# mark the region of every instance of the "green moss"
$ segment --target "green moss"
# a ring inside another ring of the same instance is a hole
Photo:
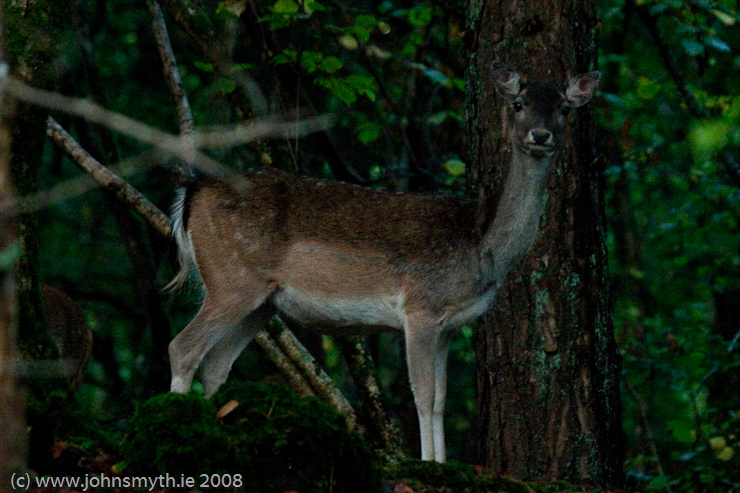
[[[302,398],[283,385],[235,382],[224,386],[208,401],[194,394],[183,395],[167,394],[154,397],[139,407],[130,421],[123,449],[129,467],[134,474],[184,473],[190,475],[220,473],[241,474],[246,491],[276,491],[293,490],[305,493],[336,492],[377,493],[381,487],[380,471],[363,439],[349,430],[345,420],[330,406],[315,398]],[[216,410],[233,401],[238,406],[218,420]]]
[[[540,493],[571,492],[588,493],[584,490],[577,488],[563,481],[551,483],[526,483],[494,474],[476,472],[473,466],[456,462],[450,462],[442,464],[417,460],[407,460],[397,464],[389,464],[384,467],[384,476],[390,485],[401,483],[408,485],[413,491],[425,491],[429,493],[447,493],[451,492],[460,493],[496,492],[505,493]]]
[[[221,425],[230,441],[230,462],[233,468],[243,473],[246,487],[261,491],[290,490],[305,492],[378,492],[381,485],[380,471],[363,439],[348,429],[346,422],[332,407],[315,398],[299,396],[284,386],[246,382],[235,382],[222,387],[212,398],[217,408],[233,400],[240,405],[222,419]]]
[[[78,468],[83,459],[114,453],[116,449],[116,443],[113,437],[102,428],[87,409],[87,404],[79,401],[64,390],[55,390],[42,399],[35,398],[39,392],[29,392],[27,411],[27,423],[30,430],[29,438],[30,466],[40,473],[49,475],[60,474],[69,474]]]
[[[203,473],[233,472],[225,470],[223,466],[227,450],[227,440],[215,417],[216,409],[210,402],[194,394],[181,395],[169,393],[156,396],[138,407],[134,415],[129,422],[123,448],[129,467],[137,473],[148,474],[182,474],[195,475]]]
[[[386,478],[391,478],[398,482],[403,482],[416,491],[422,491],[434,487],[438,488],[442,487],[451,489],[455,491],[477,491],[477,485],[475,479],[475,474],[472,466],[456,462],[449,462],[442,464],[435,462],[411,459],[395,464],[389,464],[384,467],[384,474]]]

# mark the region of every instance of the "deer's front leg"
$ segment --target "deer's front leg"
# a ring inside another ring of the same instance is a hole
[[[409,377],[419,419],[422,455],[422,460],[435,460],[436,456],[435,451],[434,426],[435,390],[437,350],[442,330],[440,326],[434,325],[424,317],[407,316],[405,327],[406,348]]]
[[[446,462],[446,451],[444,431],[444,416],[447,385],[447,362],[451,341],[451,335],[448,331],[441,334],[438,341],[435,358],[435,395],[432,420],[433,426],[434,457],[437,462],[442,463]]]

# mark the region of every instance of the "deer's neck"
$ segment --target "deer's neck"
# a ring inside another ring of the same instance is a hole
[[[536,235],[540,217],[543,212],[545,203],[545,187],[555,156],[543,156],[539,158],[524,153],[514,147],[512,154],[512,161],[496,211],[496,215],[485,235],[482,256],[485,260],[485,268],[490,283],[499,285],[508,271],[527,251],[534,241]]]

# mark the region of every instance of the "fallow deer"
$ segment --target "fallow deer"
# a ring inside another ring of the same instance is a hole
[[[443,421],[446,389],[446,369],[451,330],[471,321],[486,311],[509,269],[521,258],[533,243],[544,206],[545,187],[556,153],[561,146],[568,112],[589,102],[601,78],[597,71],[573,77],[562,91],[549,83],[521,84],[518,73],[495,61],[491,67],[494,85],[513,110],[510,132],[512,160],[501,196],[492,210],[486,210],[478,200],[449,196],[392,193],[331,181],[296,177],[270,169],[248,173],[246,191],[238,193],[227,184],[207,180],[179,192],[173,210],[173,231],[178,245],[181,270],[170,285],[180,286],[194,267],[199,272],[205,294],[199,313],[170,344],[171,392],[188,393],[197,367],[208,397],[227,379],[233,362],[275,311],[301,324],[323,330],[348,333],[380,328],[404,330],[409,377],[419,417],[422,460],[446,461]],[[489,225],[482,232],[477,224]]]

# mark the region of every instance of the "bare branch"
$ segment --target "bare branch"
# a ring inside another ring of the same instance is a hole
[[[164,75],[173,97],[178,114],[180,134],[181,136],[193,134],[195,130],[193,118],[186,92],[185,92],[171,45],[166,25],[159,4],[154,0],[147,0],[147,5],[152,17],[152,27],[158,46],[164,69]]]
[[[355,412],[344,396],[336,387],[331,379],[295,336],[276,315],[273,320],[276,330],[275,339],[285,353],[301,372],[318,396],[338,410],[346,418],[350,428],[357,430],[358,426],[356,420]]]
[[[397,419],[392,416],[379,384],[375,376],[375,365],[361,336],[336,337],[340,346],[364,408],[374,425],[378,428],[383,448],[375,453],[382,455],[382,459],[387,462],[396,462],[408,456],[407,446],[404,440],[400,424]]]
[[[266,330],[263,330],[255,335],[255,340],[262,348],[267,356],[276,366],[280,373],[287,382],[289,386],[301,396],[307,396],[314,395],[313,391],[299,370],[285,355]]]
[[[165,237],[171,236],[171,225],[168,217],[145,197],[124,180],[119,177],[95,159],[76,142],[53,118],[49,117],[47,121],[47,134],[54,143],[65,151],[72,161],[85,172],[102,188],[111,191],[120,199],[131,207],[157,231]]]
[[[235,64],[228,50],[215,35],[215,29],[208,15],[199,4],[190,0],[161,0],[161,4],[164,10],[168,12],[183,30],[188,33],[200,48],[203,53],[212,60],[216,71],[219,75],[236,81],[238,88],[251,105],[251,111],[258,116],[266,114],[268,107],[267,102],[257,83],[244,71]],[[241,109],[246,112],[250,109],[245,107]]]
[[[168,155],[177,156],[186,163],[215,178],[230,184],[238,192],[243,191],[247,185],[245,179],[204,154],[191,148],[191,142],[197,147],[229,147],[270,136],[289,137],[297,133],[303,135],[330,126],[333,118],[330,114],[299,122],[282,122],[274,118],[258,120],[247,125],[217,127],[211,132],[193,134],[192,139],[177,137],[115,112],[107,110],[96,104],[84,99],[68,97],[34,88],[7,76],[0,81],[6,90],[15,97],[29,103],[81,116],[91,121],[108,127],[130,137],[151,145]]]

